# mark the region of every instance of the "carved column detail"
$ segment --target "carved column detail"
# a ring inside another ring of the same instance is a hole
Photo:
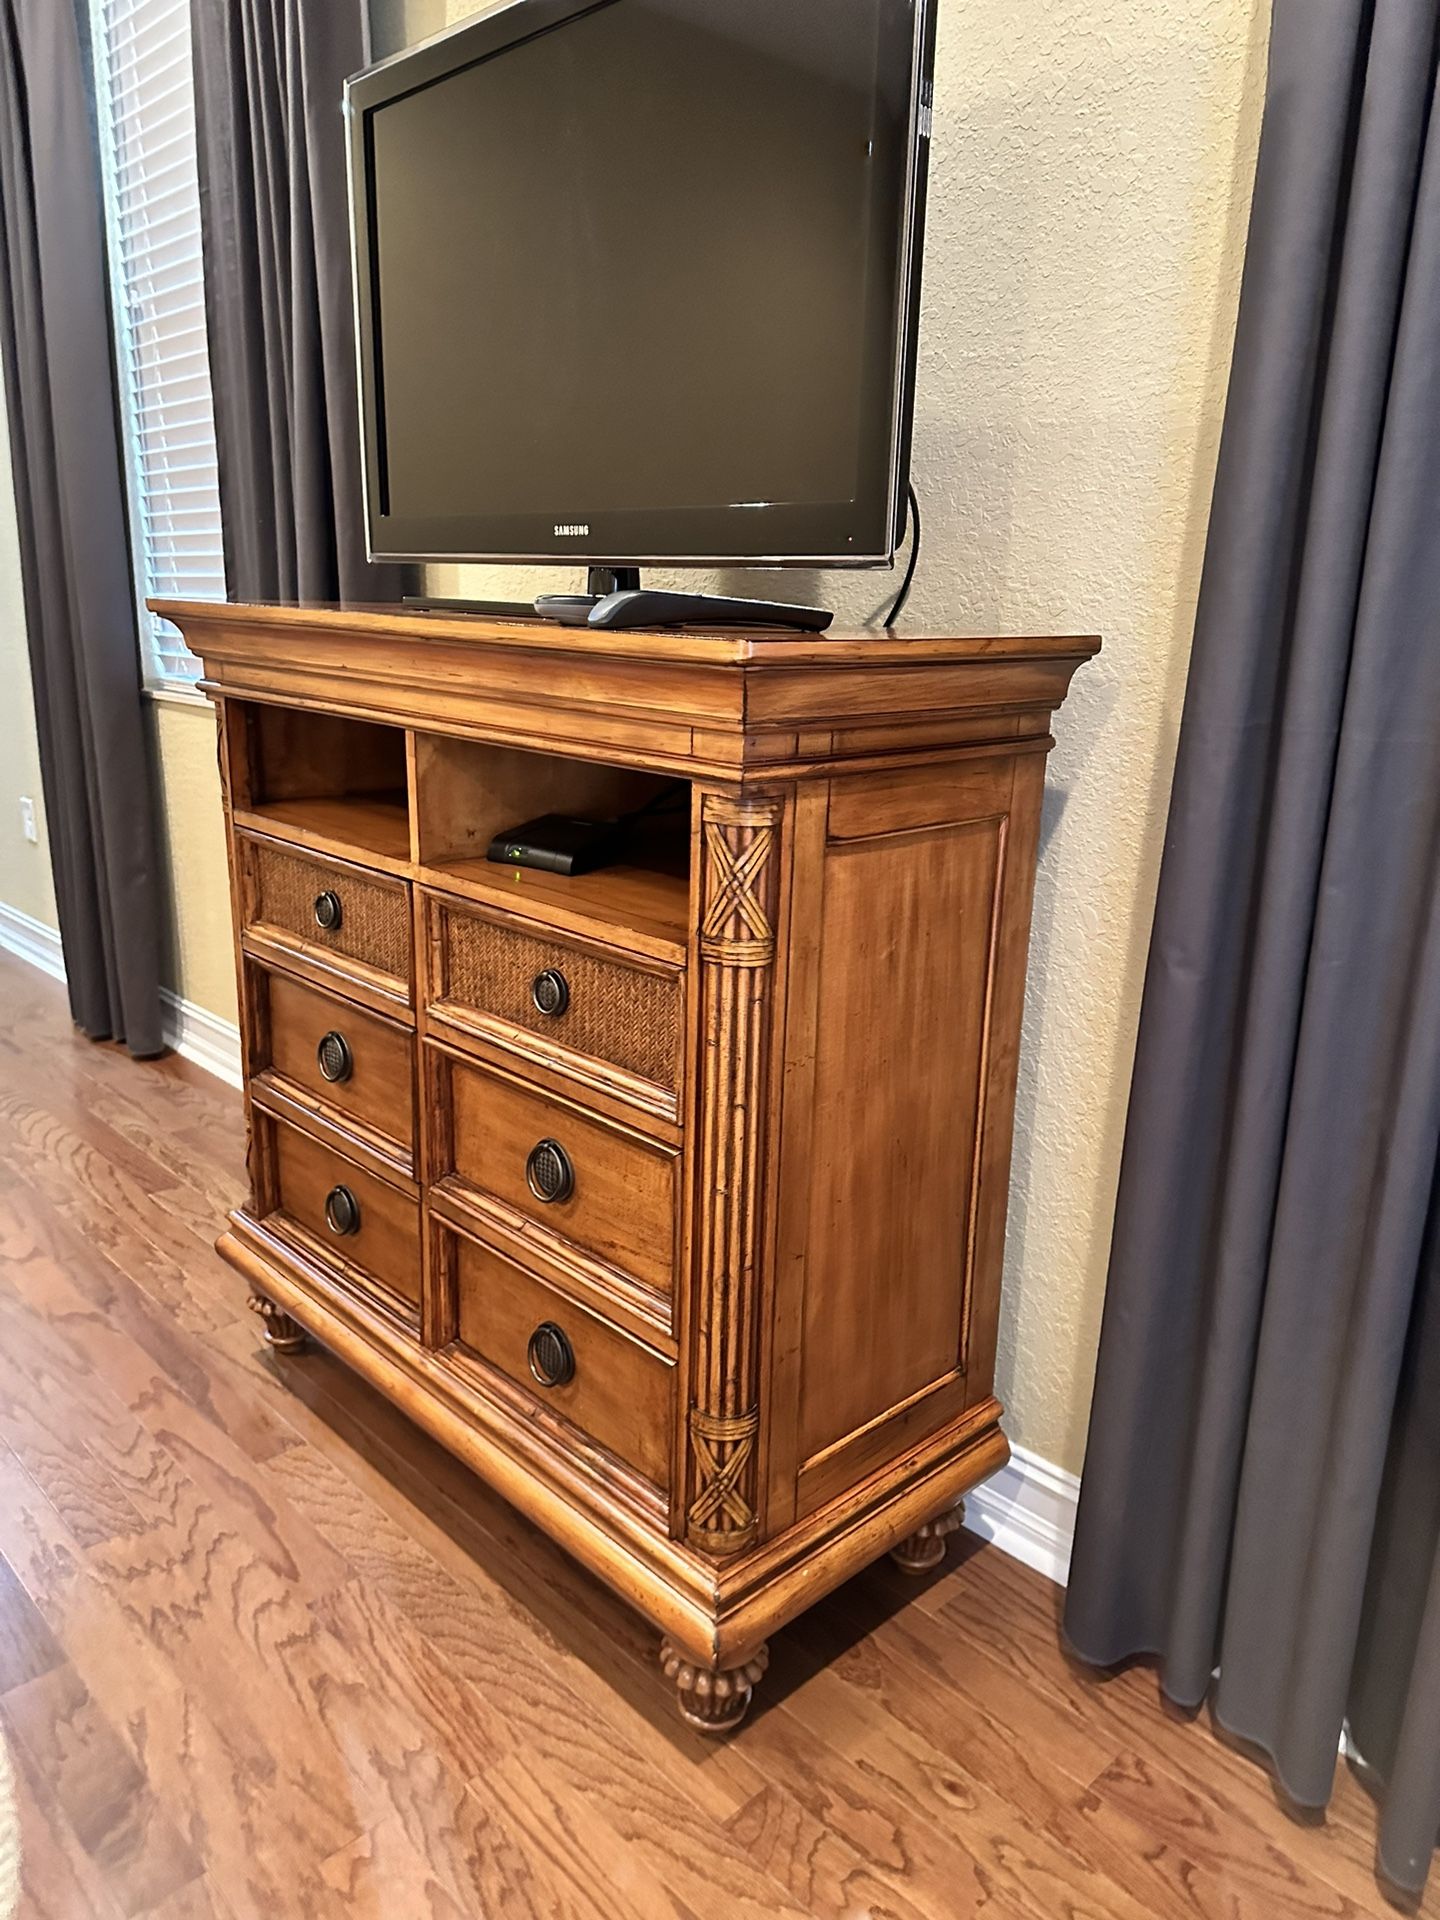
[[[686,1532],[692,1546],[714,1555],[732,1554],[752,1545],[757,1533],[758,1352],[767,1076],[769,1069],[781,855],[779,827],[783,803],[778,799],[707,795],[702,810],[703,881],[700,941],[703,1082],[698,1162],[700,1239],[694,1324],[694,1368],[689,1422],[692,1473]]]

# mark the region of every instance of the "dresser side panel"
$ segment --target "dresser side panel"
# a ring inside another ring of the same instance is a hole
[[[1023,986],[1024,945],[1013,938],[1018,911],[1028,918],[1029,888],[1013,871],[1012,810],[1017,758],[832,783],[808,1018],[801,987],[792,1001],[790,1033],[798,1042],[786,1099],[800,1098],[809,1125],[785,1131],[781,1241],[788,1254],[798,1356],[791,1368],[797,1512],[806,1513],[952,1420],[974,1399],[967,1376],[976,1357],[993,1372],[993,1329],[978,1323],[996,1304],[989,1271],[1003,1248],[1003,1170],[993,1144],[997,1121],[1008,1145],[1009,1109],[996,1112],[997,1054],[1014,1060],[1008,1027]],[[784,1394],[783,1356],[775,1383],[777,1402]]]

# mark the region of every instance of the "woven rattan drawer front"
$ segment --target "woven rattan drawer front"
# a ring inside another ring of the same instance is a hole
[[[261,838],[242,836],[241,845],[247,872],[247,929],[272,936],[307,953],[324,955],[332,965],[353,964],[383,978],[408,1000],[412,968],[410,889],[406,883],[346,863],[328,860]]]
[[[438,973],[434,1009],[443,1019],[448,1012],[462,1025],[497,1023],[502,1039],[506,1028],[518,1029],[560,1054],[602,1064],[674,1096],[680,1085],[684,1015],[683,975],[678,971],[650,970],[576,943],[559,941],[432,897]]]

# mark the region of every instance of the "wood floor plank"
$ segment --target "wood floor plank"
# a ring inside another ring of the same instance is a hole
[[[424,1858],[413,1848],[398,1817],[383,1823],[322,1864],[321,1872],[326,1884],[336,1893],[352,1920],[392,1920],[398,1913],[413,1916],[413,1920],[469,1920],[470,1909],[463,1907],[441,1883]]]
[[[72,1184],[128,1221],[136,1232],[186,1271],[194,1248],[207,1252],[211,1241],[173,1211],[158,1205],[156,1195],[175,1184],[161,1165],[97,1119],[83,1096],[52,1076],[37,1077],[10,1072],[0,1084],[0,1118],[28,1148],[65,1173]]]
[[[939,1631],[958,1637],[980,1670],[1000,1660],[1035,1699],[1038,1711],[1081,1713],[1115,1756],[1133,1752],[1215,1805],[1216,1815],[1226,1826],[1236,1822],[1236,1847],[1249,1845],[1247,1829],[1298,1861],[1305,1872],[1366,1912],[1380,1897],[1374,1879],[1374,1814],[1361,1792],[1336,1760],[1339,1802],[1358,1811],[1356,1825],[1337,1818],[1315,1823],[1297,1819],[1284,1804],[1266,1768],[1253,1755],[1216,1734],[1204,1716],[1187,1715],[1162,1703],[1154,1671],[1141,1665],[1109,1676],[1081,1669],[1068,1659],[1053,1632],[1043,1630],[1054,1603],[1048,1595],[1033,1596],[1014,1576],[1011,1563],[1003,1563],[994,1575],[1005,1619],[987,1636],[972,1594],[959,1582],[937,1620]]]
[[[1126,1872],[1158,1912],[1192,1915],[1201,1920],[1358,1920],[1372,1908],[1359,1906],[1309,1870],[1297,1856],[1299,1848],[1278,1846],[1245,1820],[1227,1816],[1225,1807],[1192,1791],[1151,1762],[1129,1753],[1118,1758],[1069,1809],[1056,1811],[1051,1831],[1070,1834],[1117,1873]]]
[[[740,1843],[726,1833],[718,1873],[709,1876],[706,1829],[689,1827],[692,1805],[653,1838],[656,1844],[645,1848],[624,1844],[624,1833],[636,1811],[623,1783],[606,1777],[595,1795],[575,1791],[574,1782],[530,1754],[516,1754],[472,1787],[476,1798],[488,1809],[501,1809],[515,1832],[523,1836],[527,1860],[546,1862],[551,1872],[578,1890],[570,1911],[575,1920],[709,1920],[721,1911],[748,1916],[764,1912],[791,1915],[796,1911],[775,1880],[753,1862],[743,1862],[744,1889],[733,1889],[727,1869]]]
[[[77,1231],[109,1254],[156,1302],[187,1328],[210,1328],[235,1318],[242,1307],[226,1287],[219,1262],[181,1244],[179,1261],[172,1251],[180,1236],[144,1193],[68,1130],[36,1109],[13,1099],[0,1108],[0,1177],[19,1179],[46,1198]],[[152,1229],[160,1222],[159,1245]]]
[[[429,1748],[442,1753],[464,1780],[501,1760],[519,1734],[507,1721],[508,1700],[499,1686],[489,1688],[473,1686],[426,1636],[412,1629],[403,1616],[369,1583],[357,1582],[317,1603],[313,1610],[330,1635],[343,1647],[367,1686],[380,1690],[386,1698],[399,1701]],[[575,1713],[579,1704],[558,1685],[553,1689],[554,1710]],[[543,1702],[536,1700],[535,1713],[545,1710]],[[543,1693],[543,1683],[537,1682],[536,1695]]]
[[[55,985],[4,955],[5,991],[0,1006],[0,1071],[41,1063],[47,1074],[70,1086],[87,1089],[110,1088],[149,1114],[155,1135],[190,1141],[193,1155],[238,1179],[243,1155],[235,1152],[236,1137],[243,1138],[242,1095],[191,1062],[173,1054],[157,1060],[136,1061],[122,1045],[90,1042],[74,1028]],[[204,1135],[209,1147],[190,1136]]]
[[[277,1519],[256,1489],[253,1463],[156,1371],[116,1326],[97,1334],[97,1318],[79,1307],[73,1287],[45,1250],[28,1243],[18,1259],[9,1197],[0,1195],[0,1248],[7,1284],[0,1292],[0,1432],[50,1497],[80,1544],[87,1546],[137,1532],[159,1519],[171,1522],[208,1495],[227,1503],[260,1552],[293,1569],[297,1566],[292,1547],[300,1551],[308,1581],[339,1583],[346,1571],[336,1560],[327,1570],[324,1547],[298,1522],[304,1538],[291,1543],[275,1538]]]
[[[57,1804],[86,1854],[100,1870],[122,1914],[139,1915],[199,1877],[202,1868],[151,1789],[135,1759],[96,1704],[76,1670],[68,1662],[8,1692],[0,1702],[6,1728],[25,1749],[35,1771],[51,1783]]]
[[[784,1832],[776,1795],[796,1802],[805,1815],[797,1830],[842,1837],[864,1866],[871,1882],[887,1889],[892,1903],[906,1902],[943,1920],[955,1915],[986,1912],[996,1898],[1038,1920],[1083,1912],[1100,1897],[1113,1920],[1151,1920],[1150,1910],[1131,1896],[1123,1879],[1111,1885],[1089,1857],[1024,1819],[981,1770],[967,1771],[959,1753],[957,1715],[931,1728],[932,1739],[916,1733],[914,1711],[901,1718],[879,1708],[873,1689],[854,1686],[854,1665],[820,1663],[801,1684],[794,1684],[793,1661],[781,1656],[781,1698],[757,1716],[746,1738],[752,1756],[773,1782],[770,1812]],[[898,1705],[901,1691],[925,1692],[920,1676],[897,1670],[887,1704]]]
[[[117,1106],[114,1094],[31,1061],[8,1069],[2,1087],[12,1103],[3,1110],[12,1115],[26,1112],[58,1123],[106,1161],[112,1169],[152,1199],[169,1189],[188,1188],[199,1207],[201,1195],[193,1184],[194,1172],[177,1173],[167,1165],[162,1131],[137,1124],[132,1112],[121,1130],[112,1125],[108,1116]],[[191,1230],[201,1248],[210,1245],[197,1218]]]
[[[129,1463],[137,1449],[144,1451],[145,1437],[103,1383],[78,1373],[67,1350],[52,1340],[44,1327],[19,1327],[15,1292],[0,1289],[0,1437],[18,1454],[81,1542],[98,1542],[139,1527],[143,1516],[125,1492],[124,1478],[114,1471],[115,1461]],[[12,1261],[7,1270],[12,1279],[16,1269]]]
[[[0,1542],[112,1725],[124,1735],[132,1753],[200,1859],[213,1871],[238,1920],[244,1915],[323,1914],[334,1904],[313,1871],[320,1856],[349,1844],[365,1826],[348,1807],[345,1777],[315,1734],[298,1745],[270,1740],[273,1678],[243,1661],[212,1662],[199,1683],[188,1685],[162,1651],[136,1625],[65,1533],[61,1521],[7,1451],[0,1451]]]
[[[297,1753],[310,1755],[302,1771],[309,1796],[287,1808],[287,1853],[301,1865],[306,1915],[327,1913],[331,1899],[312,1881],[328,1819],[368,1828],[397,1813],[426,1858],[459,1881],[482,1875],[485,1860],[476,1831],[484,1825],[457,1772],[458,1765],[482,1763],[484,1717],[462,1718],[463,1698],[446,1697],[447,1676],[436,1664],[418,1658],[393,1628],[367,1661],[353,1657],[353,1642],[340,1638],[320,1616],[327,1614],[342,1626],[347,1618],[342,1595],[302,1614],[265,1585],[260,1614],[230,1616],[238,1595],[223,1570],[215,1579],[215,1591],[232,1595],[192,1644],[188,1633],[178,1642],[169,1621],[160,1636],[188,1686],[196,1686],[197,1659],[222,1657],[233,1625],[236,1642],[227,1648],[233,1663],[244,1647],[261,1661],[248,1686],[264,1696],[263,1723],[276,1751],[294,1763]],[[226,1549],[212,1541],[206,1557],[222,1566]],[[217,1754],[216,1771],[234,1770],[234,1762]],[[154,1551],[153,1539],[142,1548],[147,1562]],[[287,1897],[299,1902],[298,1886]]]
[[[1104,1772],[1131,1732],[1165,1746],[1180,1730],[1188,1740],[1206,1737],[1202,1728],[1178,1728],[1153,1709],[1141,1715],[1143,1728],[1085,1708],[1108,1693],[1104,1683],[1069,1669],[1048,1625],[1035,1633],[1040,1655],[1008,1646],[1016,1613],[1047,1615],[1050,1600],[1043,1587],[1015,1608],[992,1638],[982,1624],[1002,1604],[999,1594],[986,1591],[988,1559],[977,1561],[969,1581],[959,1568],[942,1584],[973,1616],[973,1631],[959,1636],[941,1608],[886,1612],[894,1584],[881,1570],[862,1577],[811,1616],[806,1632],[824,1666],[825,1684],[846,1678],[871,1695],[888,1719],[938,1746],[969,1779],[993,1782],[1031,1834],[1042,1829],[1092,1865],[1098,1881],[1128,1887],[1124,1856],[1073,1814],[1092,1780]],[[1345,1843],[1325,1849],[1323,1863],[1311,1856],[1315,1832],[1291,1821],[1275,1803],[1263,1775],[1247,1762],[1237,1779],[1243,1795],[1231,1800],[1210,1783],[1217,1818],[1234,1834],[1239,1854],[1268,1843],[1288,1865],[1281,1869],[1298,1884],[1311,1883],[1316,1911],[1337,1910],[1336,1879],[1363,1912],[1377,1896],[1368,1866],[1349,1858]],[[997,1557],[995,1584],[1004,1592],[1020,1570]],[[1175,1871],[1200,1877],[1197,1864],[1172,1846]],[[1043,1679],[1028,1669],[1035,1658],[1055,1663]],[[1130,1895],[1113,1891],[1108,1897],[1116,1911]],[[1157,1913],[1168,1911],[1152,1884]]]
[[[926,1615],[875,1612],[864,1576],[817,1611],[810,1638],[813,1653],[894,1722],[929,1742],[973,1778],[988,1780],[1034,1831],[1042,1829],[1056,1796],[1086,1786],[1108,1765],[1120,1745],[1107,1731],[1094,1728],[1076,1704],[1028,1690],[1007,1666],[975,1657],[973,1647]]]
[[[53,1786],[35,1766],[18,1740],[6,1739],[20,1823],[21,1902],[18,1920],[127,1920],[110,1893],[104,1873],[85,1852],[57,1804]],[[4,1730],[4,1714],[0,1709],[0,1731]]]
[[[176,1894],[145,1914],[141,1920],[235,1920],[232,1910],[224,1900],[211,1876],[207,1874],[202,1878],[191,1882]]]
[[[0,1553],[0,1696],[63,1665],[66,1658],[64,1651],[6,1559]]]
[[[427,1781],[424,1793],[404,1811],[412,1841],[426,1840],[429,1858],[437,1845],[431,1809],[439,1803],[449,1809],[444,1847],[453,1889],[498,1899],[500,1886],[488,1887],[482,1865],[494,1848],[471,1839],[468,1855],[457,1847],[476,1824],[508,1831],[523,1810],[497,1795],[497,1784],[517,1767],[538,1768],[564,1780],[598,1777],[625,1763],[634,1777],[649,1777],[654,1771],[594,1710],[597,1687],[581,1698],[570,1692],[548,1662],[544,1646],[475,1640],[462,1661],[449,1660],[375,1589],[359,1582],[315,1608],[361,1666],[371,1692],[388,1701],[400,1701],[430,1735],[430,1751],[442,1752],[451,1768],[469,1761],[468,1784],[476,1804],[467,1813]],[[579,1914],[611,1914],[581,1870],[566,1881],[567,1855],[563,1850],[534,1858],[535,1873],[559,1908]],[[654,1882],[651,1902],[668,1915],[671,1905]],[[697,1807],[685,1810],[708,1832],[707,1816]]]
[[[194,1195],[196,1234],[214,1239],[214,1222],[243,1201],[245,1190],[243,1159],[236,1154],[237,1128],[243,1121],[240,1094],[231,1094],[212,1118],[212,1129],[207,1135],[203,1114],[187,1127],[175,1128],[174,1083],[164,1076],[153,1079],[122,1062],[119,1076],[110,1071],[77,1075],[77,1090],[86,1107],[109,1131],[151,1162],[168,1180],[166,1191],[182,1188]]]
[[[348,1476],[308,1443],[274,1463],[274,1472],[363,1575],[364,1583],[434,1648],[450,1671],[499,1706],[515,1726],[582,1711],[600,1732],[647,1751],[662,1769],[688,1761],[707,1812],[726,1819],[761,1783],[742,1751],[705,1741],[685,1728],[658,1680],[653,1634],[548,1542],[532,1542],[537,1576],[528,1584],[529,1606],[493,1576],[497,1559],[513,1568],[517,1553],[478,1536],[447,1528],[408,1500],[391,1508],[397,1488],[351,1457]],[[549,1576],[569,1582],[555,1625],[533,1602]],[[573,1627],[582,1618],[594,1626],[594,1639]],[[627,1664],[625,1643],[633,1636],[633,1657]],[[612,1617],[623,1623],[621,1631],[610,1631]]]
[[[411,1852],[454,1900],[465,1906],[479,1897],[483,1910],[543,1919],[560,1912],[611,1920],[611,1911],[591,1893],[584,1878],[567,1885],[552,1862],[530,1857],[510,1832],[510,1821],[482,1787],[467,1789],[462,1771],[484,1784],[493,1774],[501,1755],[525,1741],[525,1729],[511,1719],[507,1700],[471,1689],[376,1592],[356,1583],[314,1604],[318,1632],[303,1638],[288,1636],[276,1652],[296,1697],[309,1696],[335,1750],[344,1756],[358,1809],[387,1813],[372,1833],[397,1822]],[[578,1702],[561,1700],[556,1732],[581,1723]]]
[[[764,1784],[739,1744],[710,1742],[684,1727],[666,1690],[657,1685],[656,1637],[639,1618],[421,1436],[411,1436],[412,1460],[388,1451],[386,1420],[394,1414],[350,1376],[322,1358],[317,1369],[307,1360],[305,1447],[272,1462],[273,1472],[319,1528],[441,1651],[452,1667],[489,1697],[515,1699],[514,1713],[524,1717],[536,1662],[565,1684],[599,1726],[647,1753],[661,1769],[687,1764],[697,1796],[712,1817],[724,1821]],[[353,1403],[334,1401],[314,1387],[322,1373],[358,1396]],[[244,1358],[264,1375],[296,1371],[289,1361],[273,1363],[246,1350]],[[226,1329],[216,1340],[240,1349],[240,1329]]]
[[[170,1382],[253,1459],[263,1459],[298,1440],[292,1425],[245,1386],[233,1387],[217,1373],[212,1353],[137,1287],[128,1276],[31,1189],[0,1182],[0,1259],[9,1286],[47,1319],[59,1323],[66,1339],[132,1412],[148,1395],[157,1375]]]
[[[727,1823],[727,1831],[806,1913],[882,1913],[897,1920],[954,1920],[995,1908],[987,1890],[961,1880],[941,1892],[925,1889],[909,1860],[891,1858],[881,1868],[847,1840],[827,1818],[815,1815],[800,1797],[781,1786],[766,1786]],[[918,1883],[908,1889],[904,1883],[913,1877]]]
[[[331,1547],[295,1504],[275,1494],[273,1477],[265,1463],[252,1460],[167,1381],[156,1379],[136,1408],[142,1423],[211,1507],[224,1512],[227,1526],[241,1533],[253,1553],[308,1601],[333,1591],[350,1577],[351,1569],[343,1555]]]
[[[345,1675],[321,1699],[298,1690],[292,1677],[318,1627],[300,1592],[209,1508],[200,1508],[182,1524],[159,1524],[134,1537],[89,1550],[86,1557],[131,1627],[171,1664],[184,1691],[210,1701],[214,1723],[233,1740],[243,1730],[248,1749],[285,1757],[310,1785],[311,1818],[325,1817],[319,1833],[330,1840],[325,1855],[350,1841],[388,1811],[364,1796],[365,1778],[352,1770],[364,1751],[363,1728],[352,1733],[347,1747],[337,1746],[334,1719],[344,1695]]]
[[[555,1920],[555,1916],[573,1916],[573,1920],[640,1920],[640,1916],[610,1905],[602,1888],[594,1887],[596,1861],[590,1855],[577,1872],[553,1846],[536,1846],[533,1831],[515,1820],[488,1788],[494,1772],[487,1774],[485,1791],[476,1792],[460,1785],[435,1755],[416,1750],[390,1773],[389,1794],[398,1827],[412,1856],[424,1860],[427,1880],[434,1879],[466,1914],[502,1914],[518,1920]]]
[[[709,1818],[687,1791],[683,1773],[666,1780],[639,1757],[610,1742],[598,1747],[578,1726],[541,1756],[532,1742],[472,1786],[505,1806],[517,1821],[541,1808],[582,1846],[613,1863],[624,1863],[630,1895],[640,1913],[654,1910],[638,1903],[646,1882],[700,1920],[757,1920],[769,1915],[801,1916],[806,1912],[748,1852],[743,1840]]]

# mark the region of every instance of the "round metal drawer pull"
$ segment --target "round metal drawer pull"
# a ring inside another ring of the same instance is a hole
[[[537,1010],[543,1015],[558,1019],[565,1014],[570,1004],[570,986],[563,973],[556,969],[546,969],[537,975],[532,985],[532,999]]]
[[[317,926],[326,932],[333,932],[341,927],[343,920],[343,904],[338,894],[332,890],[326,890],[318,895],[314,903],[314,915]]]
[[[327,1196],[325,1204],[325,1219],[331,1231],[339,1237],[350,1237],[359,1232],[361,1224],[361,1210],[358,1202],[351,1190],[342,1185],[337,1185]]]
[[[554,1139],[545,1139],[536,1145],[528,1157],[526,1165],[527,1182],[533,1194],[543,1203],[554,1204],[567,1200],[574,1191],[575,1177],[573,1165],[563,1147]]]
[[[564,1386],[574,1378],[576,1367],[575,1354],[569,1338],[561,1327],[551,1321],[541,1324],[531,1336],[528,1345],[528,1359],[532,1376],[543,1388],[552,1389]]]
[[[354,1060],[349,1044],[340,1032],[332,1030],[324,1035],[317,1046],[317,1061],[323,1077],[328,1083],[339,1084],[349,1081],[354,1072]]]

